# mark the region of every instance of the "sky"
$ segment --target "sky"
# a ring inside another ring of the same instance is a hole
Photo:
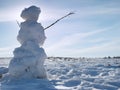
[[[16,19],[19,23],[24,21],[20,16],[20,14],[23,9],[28,7],[32,5],[35,5],[41,8],[41,14],[40,14],[38,22],[42,24],[44,28],[48,26],[55,21],[61,17],[67,14],[72,11],[76,13],[62,20],[56,24],[45,31],[47,39],[46,40],[43,46],[48,56],[52,56],[73,57],[94,57],[115,56],[120,56],[120,4],[120,0],[0,0],[0,57],[13,57],[13,50],[21,45],[19,43],[16,38],[16,37],[20,28],[18,26],[16,22]]]

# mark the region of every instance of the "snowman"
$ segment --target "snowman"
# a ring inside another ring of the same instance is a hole
[[[20,24],[20,29],[18,34],[17,39],[21,45],[21,46],[15,49],[13,53],[14,55],[14,56],[10,62],[9,67],[9,76],[12,78],[47,78],[46,72],[44,66],[44,62],[47,57],[47,56],[42,46],[46,38],[44,31],[44,29],[41,25],[41,24],[37,22],[39,15],[41,11],[39,7],[33,6],[29,6],[31,7],[26,8],[22,11],[21,16],[25,21]]]

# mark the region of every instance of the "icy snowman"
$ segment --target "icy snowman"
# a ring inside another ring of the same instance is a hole
[[[46,72],[44,66],[44,61],[47,57],[45,52],[42,46],[46,38],[44,31],[44,29],[41,25],[41,24],[37,22],[39,15],[41,11],[40,8],[39,8],[35,6],[30,6],[32,7],[26,8],[22,11],[21,16],[25,21],[20,24],[20,29],[19,33],[17,37],[17,40],[20,42],[21,46],[15,49],[13,53],[14,55],[14,56],[10,62],[9,67],[9,73],[10,77],[15,78],[47,78]]]

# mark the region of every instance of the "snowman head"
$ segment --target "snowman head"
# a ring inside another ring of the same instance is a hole
[[[29,6],[31,7],[26,8],[22,11],[21,16],[24,20],[29,21],[29,20],[32,21],[37,21],[40,13],[41,11],[39,7],[33,6]]]

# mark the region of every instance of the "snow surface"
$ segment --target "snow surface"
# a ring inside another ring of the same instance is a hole
[[[11,82],[6,83],[4,82],[1,83],[1,88],[0,90],[57,90],[55,89],[60,90],[120,90],[120,59],[85,59],[63,58],[50,58],[45,61],[45,65],[44,65],[46,69],[48,77],[48,79],[42,79],[20,80],[15,80]],[[0,67],[8,67],[8,64],[10,59],[0,59]]]

